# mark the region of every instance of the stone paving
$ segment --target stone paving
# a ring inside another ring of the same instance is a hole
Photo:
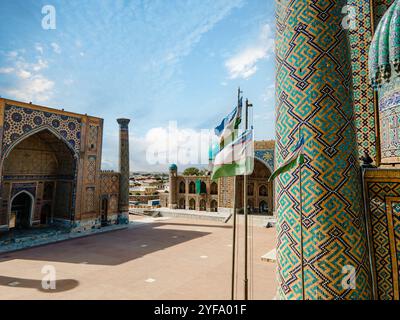
[[[53,243],[97,234],[117,230],[124,229],[128,227],[127,225],[111,225],[96,229],[92,229],[82,232],[75,232],[71,233],[69,228],[65,228],[52,226],[32,228],[27,230],[17,230],[4,233],[0,235],[0,253],[4,253]]]
[[[127,229],[114,231],[83,238],[79,238],[48,245],[0,255],[0,299],[173,299],[229,299],[231,278],[232,226],[222,222],[175,218],[130,217],[133,223]],[[275,247],[275,228],[263,228],[256,225],[250,234],[253,245],[251,264],[249,269],[251,276],[251,298],[256,299],[273,299],[276,292],[275,263],[261,261],[261,256]],[[57,277],[56,290],[42,290],[42,269],[45,265],[55,267]],[[236,293],[240,300],[243,296],[243,246],[240,245]],[[240,244],[244,243],[242,227],[239,232]]]

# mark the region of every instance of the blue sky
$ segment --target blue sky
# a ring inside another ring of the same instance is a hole
[[[131,170],[162,170],[166,168],[166,164],[151,164],[146,157],[146,148],[150,145],[156,146],[164,141],[159,136],[165,134],[171,120],[177,123],[176,140],[186,132],[195,133],[202,129],[213,128],[235,105],[238,85],[254,105],[253,115],[256,139],[270,139],[274,137],[274,64],[273,51],[274,25],[274,0],[268,0],[138,0],[134,1],[122,0],[62,0],[3,0],[0,4],[2,15],[0,22],[0,96],[97,116],[104,118],[103,157],[103,169],[118,169],[118,128],[115,118],[126,117],[131,118]],[[46,30],[42,29],[42,8],[46,5],[53,5],[56,11],[56,30]]]

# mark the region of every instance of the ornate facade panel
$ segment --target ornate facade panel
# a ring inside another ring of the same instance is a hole
[[[120,127],[119,138],[119,165],[120,179],[119,198],[119,202],[120,212],[127,213],[129,210],[129,178],[130,174],[129,167],[129,125],[130,119],[116,119]]]
[[[114,194],[119,192],[119,173],[109,172],[102,172],[100,178],[101,176],[101,182],[100,186],[101,192],[102,195],[109,194]]]
[[[393,79],[390,83],[383,86],[379,93],[379,108],[380,122],[381,144],[381,151],[382,163],[400,163],[400,89],[400,81],[397,79]]]
[[[379,300],[388,300],[399,299],[399,284],[398,279],[399,275],[400,247],[399,249],[400,237],[400,217],[399,213],[400,195],[400,170],[379,170],[368,170],[365,175],[365,187],[367,194],[368,204],[369,226],[371,230],[370,234],[372,245],[372,256],[374,268],[374,274],[377,290],[376,294]]]
[[[275,199],[278,219],[277,228],[278,237],[277,250],[279,294],[282,299],[371,299],[371,284],[362,206],[360,173],[358,165],[358,149],[354,121],[350,53],[347,36],[341,25],[343,16],[341,12],[347,1],[330,1],[282,0],[277,3],[278,18],[276,48],[277,69],[276,88],[277,113],[276,132],[276,166],[280,165],[292,150],[301,135],[305,137],[305,163],[301,172],[302,190],[300,194],[299,170],[293,170],[280,175],[275,182]],[[357,270],[356,289],[350,290],[342,286],[342,270],[345,265],[351,265]],[[299,202],[301,193],[303,198],[301,211]]]
[[[3,128],[2,157],[12,144],[25,135],[29,134],[33,130],[37,130],[43,127],[48,127],[59,133],[75,151],[79,151],[80,149],[81,120],[79,118],[48,112],[11,105],[6,105]]]
[[[90,151],[91,150],[97,150],[98,131],[98,126],[93,125],[89,125],[88,143]]]
[[[97,174],[96,167],[96,156],[91,156],[93,155],[89,156],[87,161],[86,164],[86,182],[90,184],[91,184],[95,183],[96,177],[96,172]]]
[[[353,19],[354,23],[349,30],[349,36],[351,51],[351,61],[353,76],[354,107],[355,121],[359,154],[362,155],[365,151],[374,159],[376,159],[376,141],[375,118],[375,100],[373,88],[371,87],[368,74],[368,54],[374,30],[373,22],[371,19],[372,10],[368,1],[362,0],[348,0],[348,4],[354,12],[348,11],[349,18]]]
[[[87,187],[86,189],[85,198],[85,212],[88,213],[93,212],[95,208],[95,188],[91,187]]]

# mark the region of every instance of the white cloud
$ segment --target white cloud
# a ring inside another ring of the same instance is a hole
[[[46,78],[42,75],[36,75],[30,78],[22,80],[16,88],[12,89],[6,89],[5,92],[9,95],[18,100],[27,101],[36,101],[40,103],[47,101],[51,98],[53,92],[52,91],[54,87],[54,82]]]
[[[273,83],[269,85],[268,85],[266,89],[262,96],[263,101],[266,102],[270,102],[273,98],[274,100],[275,94],[275,84]]]
[[[4,93],[15,99],[25,101],[29,101],[41,103],[48,101],[53,96],[54,82],[47,78],[41,72],[48,67],[48,62],[40,57],[35,62],[26,61],[24,55],[24,50],[19,50],[6,53],[5,56],[11,58],[10,61],[11,66],[1,68],[0,73],[12,74],[17,77],[17,81],[9,85],[9,87],[1,88]],[[35,49],[42,52],[40,44],[36,44]]]
[[[21,69],[17,71],[17,76],[21,78],[22,79],[26,79],[30,78],[32,74],[28,71]]]
[[[230,58],[225,62],[225,66],[228,71],[230,79],[234,79],[239,78],[248,79],[257,72],[257,62],[263,59],[269,58],[273,52],[274,48],[274,40],[272,28],[269,24],[265,24],[263,27],[257,43],[257,44],[248,47],[243,50]]]
[[[42,56],[44,52],[44,50],[42,45],[38,43],[35,44],[35,48]]]
[[[5,68],[0,68],[0,74],[9,74],[13,72],[14,72],[14,68],[10,67],[3,67]]]
[[[61,49],[59,45],[57,43],[53,42],[52,44],[51,42],[51,46],[54,52],[58,54],[62,53],[61,52]]]

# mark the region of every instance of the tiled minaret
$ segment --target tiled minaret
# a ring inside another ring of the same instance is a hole
[[[119,142],[119,167],[120,177],[119,200],[119,209],[120,215],[119,219],[120,223],[129,223],[129,178],[130,174],[129,165],[129,125],[130,119],[119,118],[117,121],[120,127]]]
[[[362,191],[354,119],[351,62],[347,32],[342,25],[342,8],[347,4],[346,0],[319,1],[301,0],[277,0],[276,5],[277,15],[276,56],[277,61],[276,82],[276,106],[277,110],[276,131],[276,166],[280,165],[293,149],[302,134],[305,140],[305,160],[301,173],[302,192],[300,193],[299,168],[293,169],[279,176],[275,182],[275,199],[278,221],[277,263],[278,267],[279,297],[283,299],[371,299],[371,279],[362,202]]]
[[[175,164],[171,164],[169,168],[169,202],[168,207],[171,209],[176,209],[177,207],[177,165]]]

